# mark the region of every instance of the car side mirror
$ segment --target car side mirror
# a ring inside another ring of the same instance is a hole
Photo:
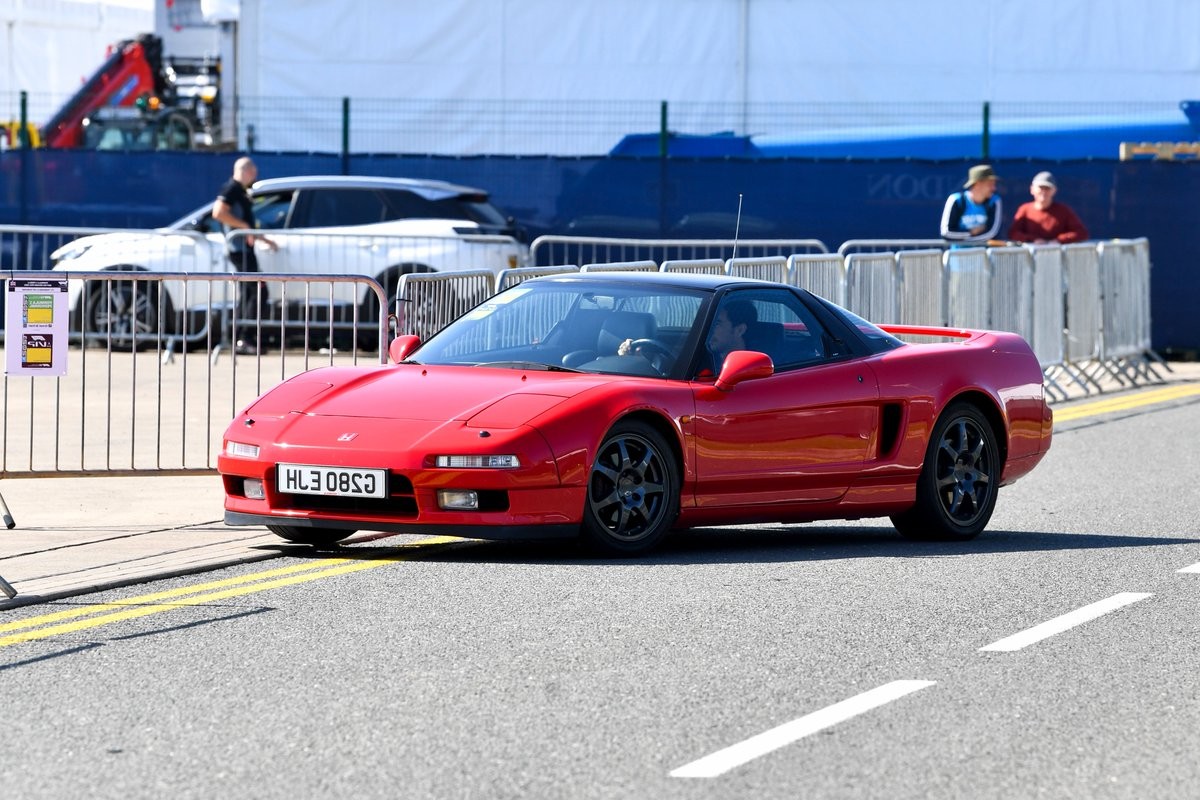
[[[394,339],[390,344],[388,350],[389,356],[393,363],[399,363],[405,359],[419,348],[420,344],[420,337],[415,335],[403,335]]]
[[[774,373],[774,367],[771,358],[764,353],[753,351],[738,350],[731,352],[727,355],[714,385],[719,391],[729,391],[741,382],[768,377]]]

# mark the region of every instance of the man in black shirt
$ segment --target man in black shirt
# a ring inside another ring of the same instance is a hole
[[[249,157],[241,157],[235,161],[232,178],[221,187],[212,210],[212,218],[230,229],[243,229],[254,230],[256,226],[252,203],[247,191],[257,178],[257,167]],[[268,237],[260,235],[248,235],[230,240],[227,255],[235,270],[246,272],[258,272],[259,268],[254,251],[256,240],[275,251],[277,244]],[[260,311],[261,283],[243,282],[240,286],[237,316],[243,321],[257,319]],[[260,352],[256,336],[245,337],[239,334],[237,345],[238,352],[249,354]]]

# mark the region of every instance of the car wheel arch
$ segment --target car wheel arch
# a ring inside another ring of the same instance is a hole
[[[980,412],[991,427],[997,443],[1001,471],[1007,462],[1008,452],[1008,428],[1006,420],[995,398],[981,390],[966,390],[948,398],[938,415],[939,419],[946,409],[957,403],[966,403],[974,407]]]
[[[647,409],[639,409],[613,418],[609,425],[594,445],[597,449],[612,428],[623,422],[635,422],[644,424],[651,428],[663,438],[671,449],[671,455],[679,472],[681,488],[688,478],[684,457],[683,445],[680,432],[667,418],[660,414]],[[593,451],[592,458],[596,457]]]
[[[174,332],[179,321],[175,319],[177,303],[171,292],[169,283],[161,280],[143,281],[140,277],[133,280],[147,287],[142,290],[151,306],[154,318],[162,320],[160,332],[170,334]],[[100,304],[108,303],[106,291],[111,291],[113,281],[94,281],[80,291],[74,308],[70,309],[70,323],[73,329],[82,331],[86,324],[89,328],[92,322],[90,318],[99,312]],[[122,272],[143,273],[148,276],[156,273],[140,265],[130,264],[118,264],[101,268],[96,272]]]

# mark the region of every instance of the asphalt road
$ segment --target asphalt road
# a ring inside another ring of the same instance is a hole
[[[974,542],[958,545],[906,543],[881,519],[842,524],[711,529],[677,537],[655,556],[629,562],[588,560],[570,547],[384,539],[357,546],[343,558],[297,549],[294,557],[11,611],[0,620],[0,787],[15,797],[723,798],[1172,798],[1200,796],[1200,644],[1200,527],[1195,477],[1200,471],[1200,399],[1194,396],[1151,407],[1060,421],[1051,454],[1031,476],[1003,490],[990,530]]]

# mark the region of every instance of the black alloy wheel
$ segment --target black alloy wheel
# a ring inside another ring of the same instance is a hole
[[[996,437],[991,425],[978,408],[968,403],[953,403],[945,410],[935,426],[917,485],[915,505],[909,510],[890,518],[898,531],[907,538],[922,540],[969,540],[984,530],[994,510],[1002,465]]]
[[[631,556],[649,551],[666,535],[677,515],[679,496],[678,468],[670,448],[661,435],[648,425],[634,421],[619,423],[609,431],[599,448],[590,474],[582,529],[585,539],[593,548],[606,555]]]
[[[90,290],[86,298],[86,312],[84,318],[84,332],[110,342],[112,350],[129,351],[152,347],[163,332],[160,325],[157,289],[161,284],[145,281],[123,280],[102,281]],[[168,307],[164,316],[169,318],[170,312]]]

